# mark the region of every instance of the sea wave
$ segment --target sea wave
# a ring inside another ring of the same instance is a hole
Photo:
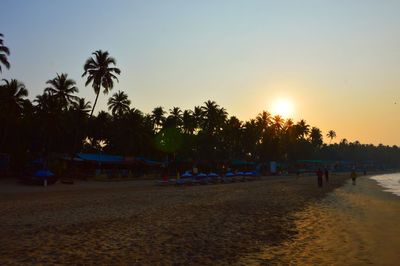
[[[382,175],[372,176],[371,179],[376,180],[378,184],[384,188],[384,190],[392,193],[398,196],[400,196],[400,173],[396,173],[394,174],[386,174]]]

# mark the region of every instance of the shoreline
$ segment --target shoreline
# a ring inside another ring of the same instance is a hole
[[[298,233],[294,238],[286,241],[277,246],[265,246],[262,252],[243,257],[241,261],[244,264],[258,264],[262,263],[306,265],[363,265],[367,264],[380,265],[397,265],[400,255],[398,251],[400,244],[400,216],[400,197],[386,191],[375,180],[371,179],[372,174],[358,179],[356,185],[352,185],[350,179],[343,186],[330,193],[323,200],[311,204],[304,209],[296,213],[296,226]]]
[[[178,187],[160,187],[128,182],[115,184],[107,183],[107,187],[89,184],[72,188],[48,190],[44,193],[38,193],[39,190],[14,194],[0,193],[0,220],[2,237],[0,245],[9,247],[0,252],[0,259],[8,264],[57,263],[65,263],[101,261],[105,264],[148,264],[160,263],[165,264],[182,263],[199,264],[236,263],[246,255],[259,253],[267,245],[278,246],[297,235],[295,224],[297,219],[294,214],[323,199],[330,192],[343,185],[348,178],[347,175],[331,175],[331,183],[321,189],[317,187],[316,178],[312,176],[263,178],[259,181],[217,185]]]

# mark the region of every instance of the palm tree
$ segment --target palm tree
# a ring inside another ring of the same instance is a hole
[[[183,130],[185,134],[193,134],[193,133],[196,129],[196,123],[195,119],[191,110],[186,110],[183,112],[182,119],[182,124]]]
[[[79,98],[78,101],[74,102],[73,105],[74,110],[82,114],[83,114],[87,115],[90,111],[91,110],[91,106],[90,101],[88,101],[86,102],[84,98]]]
[[[225,122],[227,118],[227,113],[225,109],[221,107],[214,101],[207,100],[204,104],[204,106],[202,106],[203,114],[203,128],[207,131],[212,135],[213,134],[221,128]]]
[[[296,128],[298,136],[302,139],[303,139],[309,134],[310,128],[309,130],[310,126],[306,123],[306,121],[302,119],[296,124]]]
[[[276,133],[280,131],[281,130],[283,126],[285,121],[282,117],[283,116],[277,115],[275,115],[272,119],[272,125],[274,128]]]
[[[321,146],[323,142],[322,133],[320,129],[316,127],[312,127],[311,131],[310,132],[310,140],[312,145],[317,148]]]
[[[110,57],[107,51],[99,50],[93,53],[94,57],[88,58],[84,65],[84,72],[81,77],[88,76],[85,85],[86,86],[92,83],[92,87],[96,95],[95,101],[91,112],[90,117],[92,116],[97,102],[101,87],[103,87],[103,93],[106,94],[112,89],[114,84],[114,80],[118,80],[119,79],[115,76],[120,74],[120,69],[115,67],[111,67],[111,65],[116,65],[116,60],[112,57]]]
[[[79,91],[77,87],[75,86],[76,82],[72,79],[68,79],[68,74],[62,73],[61,75],[57,74],[55,78],[47,81],[46,84],[51,85],[44,90],[54,97],[59,103],[62,110],[65,110],[75,102],[79,100],[79,98],[73,94]]]
[[[58,105],[55,98],[50,94],[51,93],[45,92],[41,95],[37,95],[33,102],[36,103],[35,109],[43,113],[48,113],[55,112],[56,108],[57,110]]]
[[[11,79],[10,81],[4,79],[2,80],[6,83],[0,87],[0,107],[5,109],[2,112],[10,114],[10,111],[14,113],[14,112],[18,113],[21,112],[24,105],[25,100],[24,98],[28,96],[28,92],[24,84],[15,79]]]
[[[151,114],[152,124],[153,122],[153,127],[155,131],[159,131],[161,128],[165,120],[165,118],[164,114],[166,113],[163,108],[164,107],[159,106],[154,108]]]
[[[330,139],[330,144],[335,137],[336,139],[336,132],[333,130],[329,130],[326,136]]]
[[[271,115],[270,113],[266,111],[263,111],[257,115],[256,119],[257,123],[262,131],[263,133],[271,124]]]
[[[2,64],[8,69],[10,68],[10,64],[7,57],[8,56],[10,55],[10,52],[8,47],[4,46],[3,41],[3,37],[4,35],[0,33],[0,68],[0,74],[2,71],[1,64]]]
[[[201,107],[199,106],[195,106],[193,110],[193,116],[195,123],[195,124],[196,129],[200,129],[199,128],[202,123],[204,115],[204,113]]]
[[[167,118],[165,123],[167,127],[180,127],[182,123],[182,110],[178,107],[173,107],[173,108],[169,110],[170,114]]]
[[[130,106],[131,102],[128,98],[128,95],[122,91],[118,91],[117,93],[113,94],[113,95],[108,101],[108,109],[112,111],[113,116],[117,115],[120,116],[124,113],[130,110]]]
[[[28,92],[24,84],[20,82],[15,79],[11,79],[10,81],[3,79],[5,84],[0,86],[0,125],[1,123],[0,132],[2,137],[0,139],[0,148],[2,148],[4,144],[8,134],[8,129],[17,119],[21,117],[22,111],[25,104],[27,100],[25,99],[28,95]]]

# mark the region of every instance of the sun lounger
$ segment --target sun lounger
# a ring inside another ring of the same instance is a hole
[[[199,184],[208,184],[208,179],[207,174],[203,173],[200,173],[196,175],[193,179],[193,181]]]
[[[220,182],[221,181],[221,177],[217,174],[212,172],[210,172],[207,176],[209,182],[216,183]]]
[[[245,172],[244,175],[246,180],[251,181],[255,180],[256,176],[256,172],[252,171],[247,171],[249,172]]]
[[[237,172],[234,178],[234,181],[238,181],[241,182],[245,181],[245,173],[240,171],[238,172]]]
[[[222,177],[222,181],[226,183],[231,182],[235,181],[234,180],[235,174],[231,172],[227,172],[223,178]]]

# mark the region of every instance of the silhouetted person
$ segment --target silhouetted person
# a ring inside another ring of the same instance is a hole
[[[325,179],[327,184],[329,181],[329,172],[327,168],[325,168],[324,173]]]
[[[351,173],[352,184],[355,185],[356,185],[356,181],[357,175],[354,169]]]
[[[317,175],[318,187],[322,187],[323,183],[323,173],[321,169],[319,168],[317,172],[316,173]]]

